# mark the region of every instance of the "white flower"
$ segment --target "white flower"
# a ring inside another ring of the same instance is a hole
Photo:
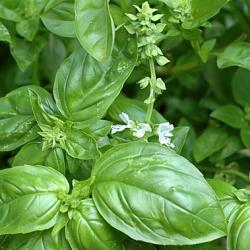
[[[152,130],[149,124],[143,123],[139,123],[137,126],[131,129],[133,132],[133,136],[137,137],[138,138],[142,138],[145,134],[147,132],[152,132]]]
[[[126,125],[119,125],[121,124],[113,125],[111,128],[111,134],[115,134],[115,133],[123,131],[127,129],[130,129],[132,132],[133,130],[133,136],[137,137],[138,138],[142,138],[145,134],[147,132],[152,132],[152,130],[149,124],[145,123],[138,123],[138,124],[129,118],[128,114],[122,112],[119,116]]]
[[[164,123],[159,124],[157,131],[157,133],[159,137],[159,142],[162,144],[170,147],[173,148],[175,147],[173,143],[171,143],[171,138],[173,135],[171,131],[174,129],[174,126],[168,122]]]

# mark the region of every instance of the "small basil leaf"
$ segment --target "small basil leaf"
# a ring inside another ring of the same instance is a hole
[[[63,174],[65,174],[67,167],[67,163],[65,157],[66,157],[64,152],[62,149],[57,147],[53,149],[42,150],[42,143],[40,142],[32,142],[23,146],[17,154],[16,154],[12,163],[12,166],[21,166],[26,164],[29,165],[41,165],[50,167],[55,169]]]
[[[41,36],[37,36],[33,41],[32,43],[18,38],[12,37],[12,42],[10,46],[10,49],[11,53],[15,60],[19,68],[23,71],[35,61],[38,57],[41,51],[45,45],[46,41],[45,37]]]
[[[104,120],[99,120],[90,126],[86,128],[84,128],[84,132],[85,132],[93,137],[93,138],[98,139],[105,136],[110,132],[111,128],[112,122]]]
[[[250,126],[247,127],[242,129],[241,129],[240,133],[241,139],[246,147],[249,149],[250,149]]]
[[[11,42],[11,38],[8,30],[0,21],[0,32],[1,30],[0,35],[0,41]]]
[[[35,86],[26,86],[16,89],[8,94],[4,97],[0,98],[0,151],[10,151],[19,147],[26,143],[35,139],[38,135],[37,133],[39,129],[34,118],[30,103],[28,92],[29,89],[38,91],[43,97],[47,91],[39,87]]]
[[[108,0],[75,0],[75,20],[76,34],[79,41],[83,48],[92,56],[99,61],[104,61],[108,59],[111,55],[114,43],[114,37],[115,37],[113,20],[112,19],[109,8]],[[85,21],[88,20],[88,22]]]
[[[199,162],[221,149],[226,143],[228,138],[228,134],[227,131],[222,128],[207,128],[198,138],[195,142],[193,149],[193,154],[196,161],[197,162]]]
[[[25,165],[27,166],[18,167],[2,170],[0,172],[0,212],[1,216],[0,221],[0,234],[10,234],[27,233],[39,230],[43,230],[51,228],[56,222],[61,202],[58,197],[58,193],[61,192],[68,193],[69,189],[68,183],[65,177],[54,169],[40,166],[38,167]]]
[[[84,50],[80,49],[76,50],[63,64],[58,71],[56,77],[53,91],[57,106],[63,115],[68,119],[74,121],[79,121],[81,125],[87,126],[100,119],[104,116],[107,110],[114,100],[119,94],[126,79],[127,79],[134,67],[137,59],[137,47],[135,39],[128,36],[126,32],[119,30],[117,37],[115,50],[114,48],[111,58],[106,63],[100,63],[86,53]]]
[[[58,4],[46,12],[41,16],[41,19],[46,28],[53,33],[59,36],[66,37],[75,37],[75,32],[74,21],[75,17],[74,12],[74,4],[70,2],[63,2]]]
[[[186,141],[189,131],[189,127],[175,127],[173,131],[173,135],[172,142],[173,143],[175,147],[174,149],[177,153],[181,153],[183,147]]]
[[[66,132],[66,137],[65,144],[63,147],[64,149],[71,157],[84,160],[94,159],[98,157],[99,156],[99,152],[97,149],[96,143],[94,139],[87,134],[82,131],[74,129],[71,129]]]
[[[240,108],[234,105],[227,105],[220,107],[212,112],[210,116],[221,121],[230,126],[234,128],[242,128],[247,126],[247,122],[245,118],[244,113]]]
[[[232,80],[232,90],[234,98],[238,104],[242,105],[243,106],[250,104],[250,94],[249,96],[250,90],[250,86],[249,81],[250,75],[250,71],[245,69],[238,69],[235,74]]]
[[[131,142],[114,147],[106,152],[96,163],[91,174],[96,178],[93,187],[92,197],[99,212],[110,225],[134,239],[162,245],[175,245],[196,244],[222,237],[225,233],[225,226],[224,215],[213,191],[207,183],[200,172],[189,162],[184,158],[178,155],[172,150],[155,143]]]
[[[123,250],[122,242],[123,238],[122,234],[117,231],[108,225],[98,212],[92,200],[93,199],[86,199],[82,201],[77,210],[74,211],[73,217],[69,222],[66,227],[66,237],[71,246],[72,249],[81,249],[92,250],[94,246],[95,250]]]
[[[244,147],[239,137],[237,136],[230,136],[227,140],[225,146],[215,153],[208,158],[213,162],[217,162],[223,160],[237,152],[244,148]]]
[[[240,208],[241,204],[242,205],[236,197],[234,193],[237,189],[231,185],[222,181],[213,179],[209,179],[208,182],[215,192],[222,207],[225,215],[228,221],[229,221],[230,217],[233,213],[235,211]]]
[[[219,68],[225,68],[233,66],[236,66],[250,70],[250,60],[249,56],[250,50],[250,43],[242,42],[238,42],[230,45],[222,52],[219,55],[218,53],[217,64]]]
[[[52,118],[58,116],[58,111],[53,99],[49,92],[48,93],[45,89],[44,92],[43,98],[40,97],[38,93],[36,93],[36,91],[30,89],[29,92],[30,101],[34,116],[39,126],[45,125],[49,125],[54,126],[55,120]]]
[[[16,24],[16,27],[17,33],[29,41],[32,41],[36,35],[38,31],[39,27],[39,16],[35,16],[28,19],[23,20],[20,22]]]

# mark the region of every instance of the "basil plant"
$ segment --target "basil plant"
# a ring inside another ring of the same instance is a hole
[[[250,150],[250,0],[153,0],[148,2],[125,0],[0,0],[0,50],[5,59],[1,59],[0,77],[1,81],[0,94],[0,249],[13,250],[169,250],[226,250],[249,250],[250,216],[249,164]]]

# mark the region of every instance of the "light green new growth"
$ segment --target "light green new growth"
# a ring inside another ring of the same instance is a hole
[[[155,60],[159,66],[163,66],[170,62],[163,54],[160,48],[156,45],[165,27],[165,24],[159,22],[163,15],[161,14],[153,14],[158,10],[149,6],[148,2],[144,2],[141,7],[134,5],[138,12],[136,15],[131,14],[127,14],[131,21],[131,24],[126,26],[127,31],[131,34],[137,34],[137,39],[139,58],[139,63],[146,61],[149,63],[151,76],[141,79],[138,83],[142,89],[150,86],[150,90],[149,97],[144,101],[148,106],[145,122],[149,123],[151,119],[154,104],[156,95],[161,94],[166,88],[165,84],[161,78],[156,78],[155,67]]]

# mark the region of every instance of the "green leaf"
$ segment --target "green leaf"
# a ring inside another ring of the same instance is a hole
[[[116,46],[110,59],[104,63],[100,63],[90,56],[83,49],[78,49],[66,60],[57,73],[53,91],[57,106],[63,115],[68,119],[74,121],[78,121],[87,126],[100,119],[104,116],[109,107],[120,92],[126,79],[127,79],[134,67],[136,62],[137,47],[135,39],[128,36],[124,30],[118,32],[117,37]]]
[[[175,127],[173,131],[173,137],[171,141],[175,146],[174,150],[178,153],[180,154],[185,143],[189,132],[189,127]]]
[[[241,106],[250,105],[250,94],[249,96],[250,90],[250,86],[249,82],[250,76],[250,71],[248,70],[242,69],[238,69],[235,74],[232,80],[232,90],[234,98],[238,104],[243,105]]]
[[[193,165],[184,158],[178,155],[172,150],[155,143],[133,142],[119,145],[106,152],[96,163],[91,175],[96,177],[93,187],[92,197],[99,212],[110,225],[134,239],[157,244],[168,244],[173,245],[196,244],[212,240],[224,236],[225,227],[224,216],[214,193],[201,174]]]
[[[86,199],[80,202],[78,209],[73,212],[73,218],[69,222],[66,227],[66,237],[71,246],[72,249],[81,249],[92,250],[94,246],[94,250],[119,250],[123,250],[122,242],[123,238],[122,234],[114,229],[108,225],[98,212],[92,200],[93,199]]]
[[[247,127],[240,130],[242,131],[240,133],[241,139],[246,147],[249,149],[250,149],[250,126]]]
[[[216,43],[216,39],[210,39],[212,40],[205,41],[202,45],[201,50],[200,48],[199,54],[203,62],[206,63],[208,61],[210,52],[214,49]]]
[[[232,66],[236,66],[250,70],[250,60],[249,56],[250,50],[250,43],[242,42],[238,42],[230,45],[222,52],[218,54],[217,63],[218,67],[223,69],[224,68],[230,67]]]
[[[98,139],[105,136],[110,132],[111,128],[112,122],[104,120],[99,120],[90,126],[86,128],[84,128],[84,132],[85,132],[91,136],[96,139]]]
[[[10,46],[10,50],[12,55],[17,63],[18,67],[23,71],[30,65],[38,58],[39,54],[43,48],[45,46],[46,42],[45,38],[42,36],[37,36],[32,43],[24,40],[22,39],[12,37],[12,42]]]
[[[183,28],[186,29],[192,29],[200,26],[206,22],[208,20],[214,16],[219,13],[220,9],[230,0],[203,0],[201,4],[201,0],[191,0],[191,16],[185,20],[182,24]]]
[[[12,21],[20,21],[21,19],[20,12],[19,14],[18,8],[21,3],[21,1],[19,2],[11,1],[7,1],[5,0],[0,2],[0,18],[6,19]]]
[[[0,22],[0,41],[11,42],[11,37],[7,28]]]
[[[209,179],[208,182],[215,192],[220,203],[223,209],[223,210],[228,222],[234,211],[235,211],[240,208],[241,204],[242,205],[236,197],[234,193],[237,189],[231,185],[225,182],[218,180],[213,179]]]
[[[17,33],[29,41],[32,41],[36,35],[39,29],[39,16],[35,16],[28,19],[23,20],[20,22],[16,24],[16,29]]]
[[[43,98],[35,91],[31,89],[29,89],[29,93],[30,101],[33,113],[36,120],[39,126],[46,125],[51,125],[51,126],[55,125],[55,119],[57,119],[58,113],[58,111],[54,101],[50,93],[45,90],[43,90]]]
[[[228,138],[228,134],[226,130],[222,128],[207,128],[198,138],[195,142],[193,149],[193,154],[196,161],[197,162],[199,162],[221,149],[226,143]]]
[[[63,147],[65,150],[71,157],[84,160],[95,159],[99,156],[99,152],[97,148],[95,140],[90,136],[82,131],[73,128],[67,131],[66,132],[66,139],[64,147]]]
[[[17,167],[3,170],[0,171],[0,212],[1,216],[0,221],[0,234],[10,234],[27,233],[35,231],[48,229],[52,227],[56,222],[61,202],[58,197],[58,192],[63,192],[68,193],[69,187],[67,180],[63,175],[51,168],[39,166],[40,167],[30,166],[26,165],[26,166]]]
[[[63,231],[52,237],[51,234],[51,230],[47,230],[43,231],[26,234],[22,234],[14,235],[9,238],[9,244],[7,244],[6,249],[7,250],[25,250],[29,249],[36,250],[53,250],[57,249],[64,250],[69,250],[71,249],[65,237],[65,235]]]
[[[124,112],[128,114],[131,120],[137,121],[140,122],[144,122],[145,120],[146,115],[147,111],[147,105],[143,102],[135,99],[131,99],[121,95],[113,102],[108,111],[108,115],[114,120],[119,122],[123,122],[119,116],[122,112]],[[151,121],[156,124],[166,122],[166,120],[160,113],[155,110],[153,110]]]
[[[35,139],[38,135],[37,133],[39,129],[36,123],[31,107],[28,93],[28,89],[37,90],[42,96],[46,91],[40,87],[34,86],[26,86],[14,90],[4,97],[0,98],[0,151],[10,151],[17,148],[22,145],[26,143]]]
[[[56,72],[67,56],[67,52],[66,47],[63,41],[58,37],[54,35],[50,34],[47,45],[44,48],[41,54],[41,60],[40,62],[43,66],[41,70],[43,76],[49,79],[51,83],[53,83],[55,78]]]
[[[128,240],[125,244],[125,249],[128,250],[156,250],[156,249],[152,244],[148,244],[143,242],[136,241],[129,239]]]
[[[99,61],[104,61],[108,59],[111,55],[114,43],[114,39],[115,37],[113,20],[112,19],[109,8],[108,0],[75,0],[75,24],[76,34],[79,41],[83,48],[92,56]]]
[[[74,19],[75,21],[74,8],[74,4],[70,2],[62,2],[50,9],[41,16],[41,19],[46,28],[53,33],[59,36],[66,37],[75,37],[75,26]]]
[[[40,142],[32,142],[23,146],[17,154],[16,154],[12,163],[12,166],[21,166],[26,164],[29,165],[41,165],[50,167],[55,169],[63,174],[65,174],[67,167],[68,169],[66,158],[64,151],[60,148],[59,147],[52,149],[42,150],[42,143]]]
[[[210,161],[217,162],[225,159],[235,153],[242,149],[243,149],[244,146],[243,146],[239,137],[237,136],[230,136],[227,140],[225,146],[218,151],[209,157]]]
[[[226,105],[220,107],[211,113],[210,116],[218,120],[223,122],[228,125],[234,128],[241,128],[246,127],[248,123],[247,122],[245,118],[245,115],[241,108],[238,107],[234,105]]]
[[[188,1],[186,0],[182,1],[178,0],[160,0],[160,1],[165,3],[166,4],[171,8],[174,10],[178,10],[179,8],[179,12],[183,12],[184,10],[188,13],[184,20],[182,24],[183,28],[186,29],[192,29],[200,26],[208,20],[214,16],[219,13],[220,9],[230,0],[203,0],[201,4],[201,0],[192,0]]]
[[[249,244],[250,224],[250,204],[246,203],[243,207],[236,212],[233,219],[232,218],[233,222],[229,224],[229,230],[227,244],[227,249],[230,250],[246,250],[249,248]]]

